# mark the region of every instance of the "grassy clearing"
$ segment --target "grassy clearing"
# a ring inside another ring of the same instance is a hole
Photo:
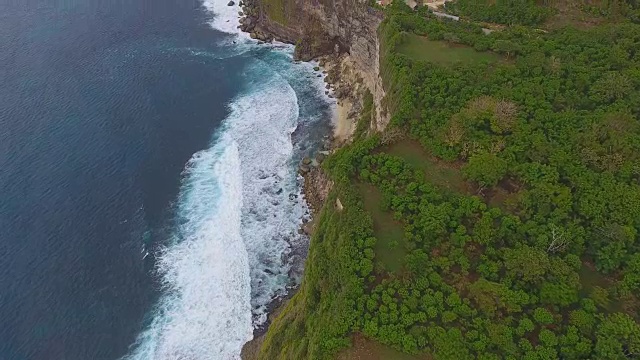
[[[451,191],[463,194],[473,194],[473,187],[464,179],[460,169],[456,164],[446,163],[435,158],[428,153],[418,142],[411,140],[402,140],[384,148],[383,151],[392,155],[400,157],[416,168],[424,172],[427,181],[441,188]]]
[[[377,342],[366,338],[362,335],[356,334],[353,338],[353,345],[339,354],[336,358],[338,360],[416,360],[429,359],[427,356],[415,356],[400,352]]]
[[[373,220],[373,224],[374,234],[377,240],[374,250],[376,259],[380,261],[384,266],[385,271],[396,272],[402,268],[404,258],[406,254],[406,241],[402,224],[394,219],[391,213],[382,209],[382,194],[375,186],[368,184],[360,184],[359,186],[364,202],[364,208],[371,216]]]
[[[624,302],[620,299],[614,298],[604,290],[611,288],[614,282],[614,281],[597,272],[597,271],[593,265],[585,263],[580,270],[580,281],[583,287],[580,292],[582,297],[593,298],[601,309],[608,313],[619,312],[625,312]]]
[[[404,54],[418,61],[426,61],[446,65],[458,62],[472,63],[487,62],[495,62],[501,59],[498,55],[490,52],[479,52],[472,48],[462,45],[453,45],[443,41],[436,41],[430,40],[426,37],[408,33],[406,41],[399,47],[399,52]]]
[[[461,170],[462,163],[451,163],[440,160],[428,153],[417,141],[406,139],[388,146],[383,149],[383,151],[392,155],[400,157],[416,168],[424,172],[425,179],[429,182],[444,190],[468,196],[479,196],[490,206],[496,207],[507,212],[513,212],[516,206],[518,196],[519,186],[511,180],[505,179],[496,186],[492,188],[484,189],[480,190],[478,186],[466,180],[463,176]]]

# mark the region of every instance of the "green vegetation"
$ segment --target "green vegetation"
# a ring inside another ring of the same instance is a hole
[[[398,49],[399,52],[408,56],[414,60],[421,61],[427,61],[445,65],[460,62],[479,62],[483,61],[490,62],[494,62],[500,58],[493,53],[481,52],[476,51],[472,48],[464,46],[455,46],[449,43],[438,41],[434,41],[430,40],[426,37],[413,34],[408,34],[402,44]]]
[[[367,131],[371,128],[371,124],[375,121],[375,110],[373,104],[373,96],[370,91],[367,90],[363,97],[363,108],[361,112],[360,118],[359,118],[353,135],[354,139],[362,139],[366,135]]]
[[[406,251],[407,244],[404,235],[403,225],[393,218],[392,214],[388,212],[388,200],[384,201],[381,192],[374,186],[367,184],[360,185],[360,191],[364,204],[364,209],[372,216],[374,236],[377,240],[374,250],[375,258],[377,262],[373,265],[378,273],[384,273],[385,271],[396,272],[401,269]]]
[[[539,5],[537,1],[533,0],[456,0],[455,2],[447,3],[446,6],[447,11],[462,16],[468,17],[476,21],[513,25],[517,24],[522,25],[535,25],[540,24],[546,20],[554,11],[551,7]]]
[[[602,25],[585,31],[565,28],[546,33],[519,26],[486,35],[476,25],[435,20],[425,9],[413,12],[400,2],[386,8],[387,15],[379,30],[382,51],[381,70],[393,127],[409,137],[392,144],[380,144],[378,137],[360,133],[353,143],[332,154],[322,165],[336,182],[313,237],[303,286],[269,330],[261,359],[328,359],[343,355],[355,335],[354,352],[361,338],[421,357],[440,360],[491,359],[638,359],[640,352],[640,123],[640,26],[628,23]],[[508,61],[443,61],[409,52],[406,45],[424,35],[432,42],[439,40],[504,56]],[[335,206],[338,197],[345,208],[340,211]]]
[[[289,19],[287,14],[295,14],[295,2],[290,0],[267,0],[262,3],[267,14],[270,20],[285,26],[289,24]]]
[[[627,19],[640,24],[640,10],[639,3],[635,0],[586,0],[570,1],[506,0],[457,0],[445,4],[446,12],[458,15],[464,20],[492,24],[538,26],[549,28],[557,28],[569,25],[584,27],[596,26],[600,24]]]
[[[446,8],[448,12],[458,15],[465,19],[482,22],[509,25],[520,25],[535,26],[548,25],[548,22],[581,25],[588,24],[592,22],[599,23],[607,21],[614,21],[627,18],[637,23],[640,22],[640,3],[636,0],[592,0],[586,1],[552,0],[457,0],[453,2],[446,3]]]
[[[381,344],[376,341],[368,339],[362,336],[355,336],[351,347],[340,352],[336,358],[336,360],[412,360],[429,360],[429,358],[423,355],[419,356],[404,353]]]
[[[437,186],[442,190],[447,190],[464,194],[473,194],[472,189],[466,181],[464,181],[462,174],[457,164],[440,161],[427,153],[421,145],[416,141],[408,139],[399,141],[383,148],[382,151],[391,155],[401,158],[413,167],[422,171],[427,181]]]

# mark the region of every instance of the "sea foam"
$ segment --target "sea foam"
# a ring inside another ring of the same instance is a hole
[[[124,360],[239,359],[242,345],[252,338],[252,330],[266,322],[268,306],[274,299],[285,294],[294,280],[290,276],[293,262],[292,249],[305,247],[308,239],[298,233],[302,218],[309,214],[301,194],[300,179],[296,172],[302,144],[292,144],[292,134],[301,123],[306,126],[321,120],[322,115],[313,101],[322,101],[323,81],[312,72],[313,64],[292,64],[292,46],[277,43],[261,49],[245,36],[230,35],[236,42],[225,41],[221,46],[234,48],[224,56],[253,56],[243,75],[243,91],[228,105],[229,113],[218,133],[213,136],[210,148],[196,153],[185,167],[176,212],[178,227],[175,231],[174,241],[156,255],[158,272],[164,288],[159,303],[151,314],[152,319],[147,329],[140,334],[132,351]],[[237,6],[228,7],[225,0],[207,0],[203,5],[215,14],[210,26],[230,34],[237,34]],[[205,51],[186,49],[194,56],[220,56]],[[299,105],[297,91],[304,97]],[[301,105],[306,114],[300,114]]]
[[[150,326],[140,335],[134,350],[126,360],[201,359],[237,359],[243,344],[252,338],[252,328],[266,321],[267,306],[274,298],[285,294],[290,281],[288,274],[291,267],[290,250],[304,239],[297,231],[306,208],[299,195],[300,191],[292,155],[291,133],[295,130],[298,117],[297,95],[286,81],[276,73],[270,72],[263,62],[258,61],[245,73],[249,91],[235,99],[229,106],[230,113],[209,149],[196,153],[185,167],[176,216],[179,224],[174,241],[156,256],[164,290]]]
[[[219,31],[229,34],[241,35],[243,33],[237,28],[240,25],[238,12],[242,10],[238,4],[239,0],[234,0],[234,5],[228,7],[228,0],[203,0],[203,6],[213,15],[209,22],[210,26]],[[248,35],[243,36],[248,38]]]
[[[174,243],[163,250],[157,257],[157,265],[164,289],[163,295],[155,311],[152,323],[140,336],[135,350],[124,359],[134,360],[195,359],[231,359],[238,358],[241,346],[252,337],[250,297],[250,283],[248,257],[241,235],[242,181],[240,158],[238,146],[231,137],[225,135],[210,149],[196,153],[186,166],[178,209],[181,224],[176,231]]]

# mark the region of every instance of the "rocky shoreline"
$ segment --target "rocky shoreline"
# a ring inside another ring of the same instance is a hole
[[[330,98],[336,98],[338,110],[333,119],[334,133],[329,136],[322,149],[311,157],[305,157],[298,166],[298,172],[303,178],[303,195],[311,211],[312,219],[316,219],[332,187],[333,183],[325,173],[321,165],[325,158],[338,148],[349,142],[363,106],[364,95],[366,87],[351,58],[338,43],[326,43],[321,47],[305,46],[304,41],[298,41],[294,53],[294,61],[307,61],[318,60],[318,65],[314,70],[325,74],[325,95]],[[258,6],[258,0],[240,0],[238,4],[242,10],[238,13],[240,19],[238,28],[249,35],[253,39],[265,43],[276,41],[287,43],[294,43],[288,38],[279,36],[260,25],[260,10]],[[285,307],[288,301],[297,292],[296,288],[290,288],[287,295],[273,300],[268,309],[268,319],[262,327],[254,330],[254,339],[245,344],[240,357],[244,360],[257,359],[262,342],[270,324]],[[315,221],[304,221],[299,231],[309,236],[313,233]],[[233,1],[229,1],[229,6],[234,6]]]
[[[261,12],[259,5],[259,0],[240,0],[237,5],[242,9],[238,13],[240,19],[238,29],[249,34],[250,38],[263,42],[269,43],[275,41],[292,44],[296,45],[294,53],[294,60],[299,61],[310,61],[323,55],[336,54],[344,52],[346,48],[339,42],[337,38],[328,38],[319,33],[316,34],[313,30],[318,27],[317,24],[309,24],[308,29],[302,38],[292,33],[285,28],[273,23],[269,22]],[[236,2],[230,1],[227,6],[234,6]],[[313,23],[312,19],[307,20]]]
[[[238,28],[242,31],[250,34],[250,38],[265,42],[272,42],[275,38],[274,36],[257,28],[259,17],[259,9],[255,0],[240,0],[238,4],[242,10],[238,14],[240,17]],[[228,6],[234,6],[233,1],[229,1]]]

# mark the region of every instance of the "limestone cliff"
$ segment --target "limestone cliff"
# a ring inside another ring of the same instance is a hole
[[[273,36],[279,40],[291,43],[296,45],[296,57],[302,60],[309,60],[319,56],[339,52],[348,54],[356,70],[373,95],[376,108],[376,128],[381,131],[388,123],[388,116],[381,106],[384,92],[379,74],[379,44],[377,34],[377,29],[383,17],[382,12],[371,7],[364,0],[247,0],[244,4],[247,17],[243,22],[245,30],[257,32],[257,38]]]

